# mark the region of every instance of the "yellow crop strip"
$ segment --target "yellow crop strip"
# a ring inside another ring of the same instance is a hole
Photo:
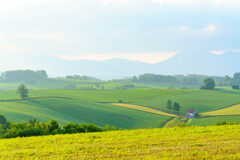
[[[93,133],[49,136],[25,138],[7,139],[0,139],[0,159],[37,159],[41,160],[64,159],[68,160],[75,159],[125,159],[129,160],[150,159],[180,160],[207,159],[240,159],[239,150],[240,152],[240,125],[228,125],[224,126],[196,127],[172,128],[137,130],[115,131],[99,133]]]
[[[206,116],[214,116],[229,115],[240,115],[240,104],[239,104],[237,105],[236,105],[222,109],[210,112],[201,113],[201,115]]]
[[[168,116],[174,117],[178,117],[177,115],[171,114],[158,110],[146,107],[135,105],[130,104],[118,103],[112,103],[112,105],[121,106],[119,107],[124,107],[137,110],[143,111],[156,114]]]

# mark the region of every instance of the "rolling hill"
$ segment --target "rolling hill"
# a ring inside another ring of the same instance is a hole
[[[3,114],[9,121],[18,122],[23,122],[28,120],[31,118],[36,118],[41,121],[49,121],[50,119],[54,119],[58,120],[60,124],[64,124],[68,122],[89,123],[93,123],[99,126],[103,126],[107,124],[115,126],[119,128],[131,129],[144,128],[158,128],[163,127],[164,124],[177,115],[174,113],[167,114],[166,103],[170,98],[174,102],[176,101],[180,103],[181,107],[180,113],[185,114],[190,109],[197,109],[200,114],[206,112],[215,113],[214,111],[222,108],[231,106],[236,104],[240,104],[240,91],[217,90],[213,91],[191,90],[175,89],[171,90],[163,89],[143,89],[121,90],[75,90],[53,89],[37,89],[33,90],[30,90],[30,99],[20,100],[14,90],[6,91],[0,91],[0,114]],[[190,124],[199,125],[210,125],[208,118],[211,118],[207,116],[194,119],[194,121]],[[228,120],[229,118],[224,119],[224,116],[213,115],[216,117],[213,123],[224,120]],[[234,116],[236,113],[228,112],[225,116]],[[240,115],[231,118],[238,123],[239,116]],[[225,109],[231,111],[231,107]],[[123,103],[119,104],[120,99]],[[233,110],[237,110],[235,106]]]

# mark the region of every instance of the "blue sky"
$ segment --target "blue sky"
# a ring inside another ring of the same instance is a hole
[[[98,60],[103,60],[111,58],[123,58],[133,60],[137,60],[149,63],[154,63],[162,61],[181,52],[191,51],[193,55],[195,50],[212,51],[216,54],[221,54],[227,51],[232,51],[239,52],[240,48],[240,0],[88,0],[10,0],[6,1],[0,0],[0,55],[5,58],[1,63],[0,70],[4,70],[8,69],[7,64],[11,58],[21,57],[23,62],[25,57],[36,55],[51,56],[69,60],[81,59]]]

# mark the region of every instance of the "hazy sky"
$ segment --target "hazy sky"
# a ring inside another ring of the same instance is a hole
[[[237,53],[240,49],[240,0],[0,0],[0,55],[6,59],[36,55],[54,56],[70,60],[77,59],[103,60],[111,58],[122,58],[143,61],[149,63],[155,63],[166,59],[174,55],[179,52],[189,50],[200,50],[213,51],[214,54],[221,54],[225,51],[233,50]],[[1,60],[0,70],[5,65]]]

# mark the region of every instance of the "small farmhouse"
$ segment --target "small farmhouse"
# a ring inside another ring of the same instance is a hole
[[[197,110],[188,110],[186,117],[187,118],[195,118],[197,115]]]

